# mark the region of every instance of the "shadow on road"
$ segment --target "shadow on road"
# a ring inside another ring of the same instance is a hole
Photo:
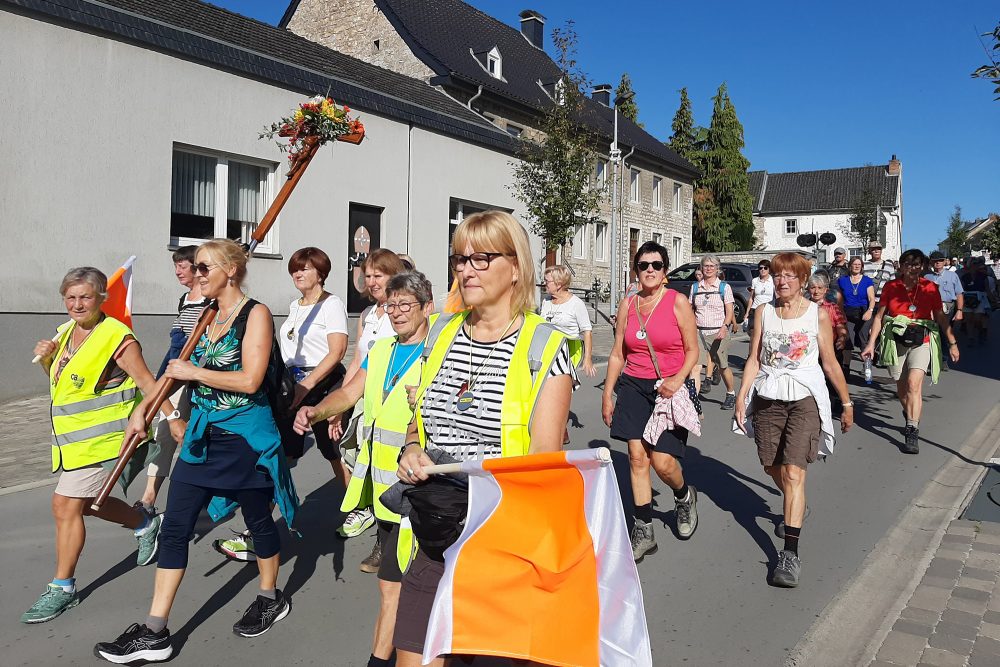
[[[79,591],[78,595],[81,602],[85,601],[88,596],[104,585],[126,574],[138,566],[136,561],[137,553],[132,551],[116,564],[110,568],[96,579]]]

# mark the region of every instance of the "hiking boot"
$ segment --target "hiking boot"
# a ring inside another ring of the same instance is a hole
[[[94,655],[116,664],[127,664],[135,661],[156,662],[166,661],[171,657],[173,650],[170,640],[170,632],[165,628],[156,634],[145,626],[133,623],[114,642],[100,642],[94,648]]]
[[[343,525],[336,530],[341,537],[348,538],[356,537],[376,523],[371,508],[360,508],[350,512],[344,521]]]
[[[239,562],[249,562],[256,561],[253,538],[247,529],[241,533],[234,532],[234,537],[225,540],[219,539],[213,541],[212,545],[214,549],[231,560]]]
[[[646,522],[636,519],[633,526],[630,537],[631,544],[633,551],[634,561],[637,563],[641,562],[646,554],[651,554],[656,552],[658,548],[654,537],[653,526],[651,522]]]
[[[687,500],[677,500],[675,497],[675,510],[676,524],[679,537],[685,540],[690,538],[694,533],[698,524],[697,499],[697,491],[694,486],[688,485],[688,491]]]
[[[801,569],[801,563],[798,555],[790,551],[782,550],[778,556],[778,563],[774,571],[772,578],[773,585],[788,588],[793,588],[798,586]]]
[[[785,538],[785,527],[786,525],[784,519],[782,519],[777,526],[775,530],[775,533],[778,538],[783,539]],[[803,519],[803,525],[811,513],[811,508],[807,505]]]
[[[904,443],[902,447],[902,452],[910,454],[919,454],[919,429],[912,426],[906,426],[904,429]]]
[[[75,590],[71,592],[66,592],[63,587],[49,582],[46,589],[39,598],[21,617],[21,622],[28,624],[42,623],[53,619],[68,609],[79,604],[79,599]]]
[[[721,406],[721,410],[730,410],[734,409],[736,402],[736,397],[735,393],[727,393],[724,401]]]
[[[702,382],[699,394],[701,396],[708,396],[710,392],[712,384],[709,378],[707,378]]]
[[[383,546],[380,540],[377,539],[369,556],[362,561],[359,567],[360,571],[367,573],[375,573],[379,571],[383,556]]]
[[[276,596],[274,600],[258,595],[255,601],[248,607],[243,616],[233,627],[234,633],[244,637],[255,637],[263,634],[269,630],[273,624],[287,616],[290,611],[290,604],[280,590],[276,590]]]
[[[162,525],[163,515],[159,514],[151,517],[149,523],[144,529],[134,532],[138,543],[137,564],[140,566],[145,566],[152,562],[156,555],[158,550],[158,542],[160,529]]]
[[[715,367],[713,370],[713,373],[711,377],[711,384],[714,386],[718,386],[721,382],[721,373],[719,368]]]

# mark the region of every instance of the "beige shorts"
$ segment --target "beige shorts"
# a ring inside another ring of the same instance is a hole
[[[698,364],[703,366],[707,364],[710,358],[715,363],[718,368],[723,369],[728,368],[728,350],[731,342],[732,334],[730,333],[720,340],[715,339],[720,329],[709,330],[698,329],[699,355],[699,359]]]
[[[70,471],[64,471],[60,474],[58,482],[54,492],[59,495],[72,498],[92,498],[97,496],[109,474],[110,470],[99,464]]]
[[[893,380],[898,381],[910,370],[922,370],[925,374],[930,372],[931,358],[929,342],[925,342],[919,346],[910,348],[897,344],[897,363],[888,367],[889,373]]]

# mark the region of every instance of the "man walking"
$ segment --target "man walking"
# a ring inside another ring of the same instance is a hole
[[[864,263],[864,274],[871,278],[875,285],[876,295],[876,303],[880,298],[884,285],[890,280],[894,279],[896,270],[894,264],[889,260],[883,260],[882,256],[883,248],[881,242],[874,240],[869,245],[870,260]]]
[[[963,319],[964,293],[961,280],[956,273],[949,270],[947,258],[939,251],[935,251],[930,254],[931,270],[923,277],[937,284],[941,297],[944,315],[954,322],[959,322]],[[948,370],[948,349],[942,349],[942,355],[943,361],[941,365],[941,370]]]

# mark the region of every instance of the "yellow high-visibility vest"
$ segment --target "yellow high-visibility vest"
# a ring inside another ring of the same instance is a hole
[[[58,346],[50,372],[51,420],[53,437],[52,452],[52,472],[78,469],[118,458],[129,416],[143,398],[134,380],[127,375],[122,384],[99,392],[96,386],[110,359],[126,337],[134,334],[127,326],[112,317],[105,317],[95,328],[77,352],[71,357],[56,381],[56,373],[58,364],[77,324],[71,322],[60,327]]]

